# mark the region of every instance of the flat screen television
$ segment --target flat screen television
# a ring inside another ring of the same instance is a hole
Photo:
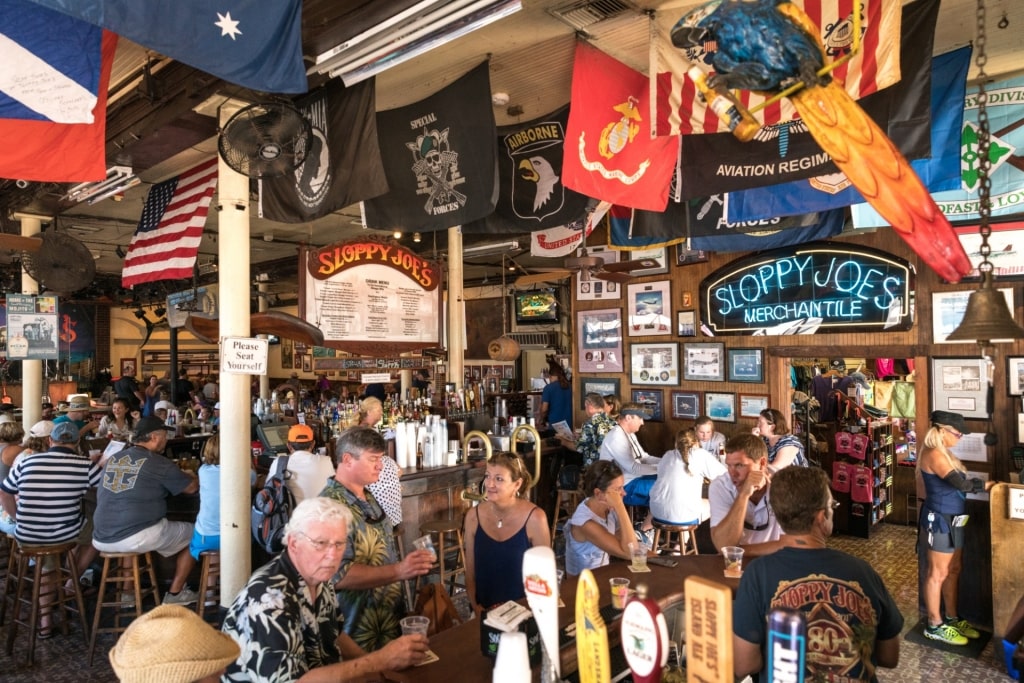
[[[516,292],[513,297],[513,306],[516,323],[520,325],[541,324],[552,324],[558,322],[558,302],[553,288]]]

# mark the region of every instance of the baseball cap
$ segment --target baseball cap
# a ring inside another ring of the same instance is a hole
[[[166,429],[163,421],[155,417],[150,416],[140,419],[135,428],[132,439],[136,442],[146,441],[150,434],[154,432]]]
[[[213,407],[214,410],[219,410],[221,409],[221,405],[220,402],[217,402]]]
[[[53,426],[49,436],[51,440],[60,443],[74,443],[78,441],[79,435],[79,429],[73,422],[62,422]]]
[[[842,358],[834,358],[830,360],[830,368],[837,370],[845,370],[846,368],[845,360]]]
[[[49,437],[54,427],[54,422],[50,420],[41,420],[32,426],[26,435],[26,437]]]
[[[170,410],[175,410],[176,406],[170,401],[163,400],[157,402],[154,407],[154,410],[163,410],[161,409]]]
[[[300,424],[296,424],[289,429],[288,436],[288,441],[298,443],[310,443],[314,441],[314,435],[312,430],[308,425]]]
[[[966,424],[962,415],[954,412],[940,410],[936,410],[931,413],[930,422],[934,425],[940,425],[950,427],[965,435],[971,433]]]

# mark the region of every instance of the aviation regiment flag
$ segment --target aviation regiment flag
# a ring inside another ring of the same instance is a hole
[[[150,190],[136,231],[125,258],[121,285],[127,288],[141,283],[191,278],[211,200],[218,179],[218,158],[214,157],[183,174],[153,186]]]
[[[423,232],[441,230],[485,217],[494,211],[498,190],[496,160],[496,129],[491,101],[488,62],[484,61],[460,78],[436,93],[416,103],[377,114],[378,136],[389,192],[364,202],[366,225],[371,228],[390,230],[401,228]]]
[[[650,134],[648,81],[645,76],[582,41],[577,41],[574,61],[571,102],[562,175],[565,186],[587,196],[625,206],[663,212],[667,203],[669,186],[678,153],[678,140],[672,136],[651,138]]]
[[[317,219],[337,210],[388,191],[378,140],[375,104],[375,80],[371,78],[346,89],[341,79],[332,79],[321,89],[304,98],[295,105],[311,123],[312,135],[310,147],[302,164],[291,173],[281,177],[260,180],[260,216],[275,221],[286,223],[299,223]]]
[[[821,29],[820,37],[826,48],[826,61],[831,62],[848,53],[852,44],[853,27],[852,12],[855,6],[863,7],[861,51],[855,57],[837,68],[833,74],[842,81],[851,97],[858,99],[896,83],[901,78],[900,45],[897,41],[900,31],[900,3],[881,0],[793,0]],[[727,128],[699,97],[695,84],[684,75],[691,64],[702,64],[708,71],[716,47],[712,44],[697,48],[685,49],[675,48],[662,30],[656,29],[652,35],[651,63],[649,73],[655,74],[652,85],[657,95],[651,102],[651,115],[657,135],[728,132]],[[784,99],[770,105],[755,114],[763,124],[772,125],[793,119],[797,113],[790,102]],[[749,108],[764,102],[767,97],[743,90],[739,95],[742,102]],[[914,44],[911,49],[918,50],[919,46]]]
[[[525,123],[497,128],[499,194],[495,211],[490,216],[462,226],[463,233],[520,234],[581,222],[585,219],[588,198],[565,187],[562,181],[563,155],[565,147],[565,133],[570,109],[566,106],[552,113]]]
[[[683,198],[693,198],[769,185],[773,185],[836,172],[830,157],[818,146],[800,119],[764,126],[752,142],[743,143],[728,133],[704,135],[683,135],[682,161],[684,166],[681,187]],[[911,92],[903,91],[899,97],[890,94],[891,88],[864,97],[858,103],[886,133],[907,159],[925,158],[931,152],[928,128],[930,105],[930,61],[939,0],[917,0],[903,7],[899,32],[901,45],[913,46],[900,57],[901,71],[908,75],[903,87],[911,87]]]
[[[966,81],[971,59],[971,46],[964,47],[932,58],[931,91],[931,156],[909,162],[930,192],[952,189],[959,184],[960,170],[960,133],[963,116],[963,102],[966,92]],[[837,173],[783,184],[728,193],[726,202],[728,222],[748,221],[779,216],[829,210],[863,202],[863,196],[849,181],[844,173]],[[892,88],[899,89],[902,82]]]
[[[278,93],[304,93],[308,88],[301,46],[301,0],[229,0],[177,0],[173,2],[141,2],[134,0],[31,0],[38,4],[112,31],[150,49],[235,84],[260,91]]]
[[[65,123],[92,123],[97,102],[102,60],[101,55],[102,29],[24,0],[0,0],[0,62],[4,65],[0,73],[0,119],[25,119]]]

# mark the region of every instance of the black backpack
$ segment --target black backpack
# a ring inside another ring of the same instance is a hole
[[[287,485],[286,480],[289,476],[287,468],[288,456],[283,454],[279,473],[267,478],[263,488],[259,491],[253,501],[251,513],[251,526],[253,537],[257,544],[272,555],[283,550],[282,536],[295,504],[294,497]]]

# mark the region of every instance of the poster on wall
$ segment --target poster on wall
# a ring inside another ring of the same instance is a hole
[[[622,318],[620,309],[600,309],[600,310],[579,311],[577,333],[579,342],[578,355],[580,372],[623,372],[622,343]]]
[[[58,337],[58,302],[56,296],[38,296],[14,294],[7,294],[7,303],[8,357],[14,360],[47,360],[59,358]]]

